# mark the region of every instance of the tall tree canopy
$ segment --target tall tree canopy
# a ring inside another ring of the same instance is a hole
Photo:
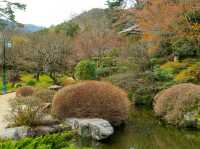
[[[15,14],[14,14],[16,9],[24,10],[26,6],[23,4],[15,2],[11,2],[6,0],[1,0],[0,3],[0,19],[4,19],[12,21],[15,21]]]

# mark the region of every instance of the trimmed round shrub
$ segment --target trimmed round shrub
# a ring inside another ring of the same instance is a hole
[[[80,80],[95,80],[96,78],[96,66],[95,62],[88,60],[84,60],[80,62],[75,68],[75,77]]]
[[[168,122],[168,123],[173,124],[179,126],[181,126],[185,125],[184,122],[184,120],[188,114],[196,113],[197,115],[200,111],[199,112],[200,102],[200,86],[190,83],[184,83],[182,84],[174,85],[171,87],[162,91],[155,96],[154,101],[154,108],[155,114]],[[191,118],[193,117],[191,114]]]
[[[18,83],[15,85],[15,88],[19,88],[22,87],[22,84]]]
[[[55,94],[55,91],[47,89],[36,89],[33,94],[33,96],[37,97],[41,99],[43,103],[52,103],[53,98]]]
[[[53,100],[52,109],[52,114],[56,116],[56,117],[60,119],[64,119],[68,117],[87,118],[102,118],[107,120],[116,126],[122,124],[128,117],[129,105],[129,101],[125,92],[119,88],[112,85],[112,84],[104,82],[92,81],[86,81],[77,84],[65,87],[56,93],[56,94]]]
[[[28,86],[24,87],[22,87],[17,89],[16,92],[16,96],[25,96],[23,97],[27,96],[31,96],[33,94],[34,90],[32,87]]]
[[[36,83],[36,81],[32,80],[30,80],[25,84],[29,86],[34,86]]]
[[[77,81],[72,78],[68,78],[64,80],[63,85],[66,86],[71,85],[77,83],[75,82]]]

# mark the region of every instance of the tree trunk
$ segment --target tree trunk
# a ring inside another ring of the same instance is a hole
[[[53,81],[54,84],[59,85],[60,83],[58,81],[54,72],[50,72],[49,77],[50,75],[50,77]]]
[[[39,82],[40,76],[40,71],[37,71],[35,77],[37,82],[38,80]]]

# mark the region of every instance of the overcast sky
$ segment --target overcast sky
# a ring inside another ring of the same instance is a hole
[[[17,11],[16,14],[16,20],[20,22],[20,23],[29,24],[33,24],[48,27],[51,25],[55,25],[69,19],[73,16],[79,14],[84,11],[89,10],[93,8],[104,8],[106,7],[105,2],[106,4],[106,0],[11,0],[14,1],[21,2],[26,4],[27,6],[26,11]]]

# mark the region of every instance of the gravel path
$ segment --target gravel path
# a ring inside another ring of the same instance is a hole
[[[4,119],[5,115],[7,115],[9,111],[9,102],[8,104],[9,99],[11,99],[15,97],[15,93],[11,93],[4,95],[0,95],[0,132],[5,128],[7,124],[5,120]]]

